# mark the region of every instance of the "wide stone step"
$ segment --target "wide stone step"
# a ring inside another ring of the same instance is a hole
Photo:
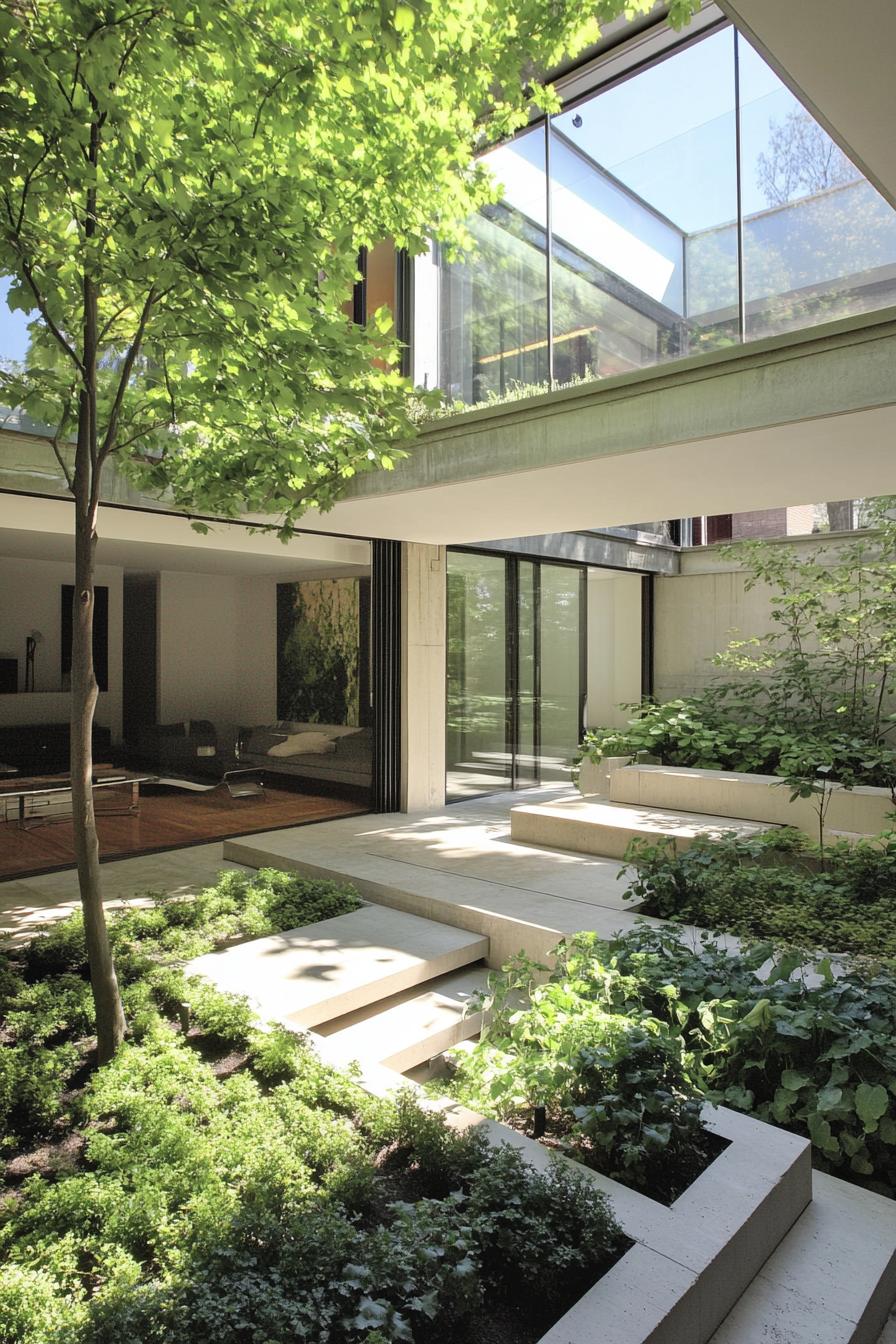
[[[468,967],[427,983],[421,990],[412,989],[318,1028],[318,1033],[324,1036],[346,1062],[353,1060],[379,1063],[403,1073],[477,1034],[481,1026],[481,1013],[465,1014],[472,996],[487,988],[488,972],[485,967]]]
[[[619,859],[623,858],[632,838],[642,837],[658,841],[667,836],[679,850],[686,849],[697,837],[714,838],[729,830],[744,839],[770,829],[767,825],[726,817],[599,801],[592,799],[576,799],[517,806],[511,809],[511,836],[514,841],[545,847]]]
[[[710,1340],[709,1344],[876,1344],[896,1295],[896,1202],[816,1171],[813,1175],[813,1199]]]
[[[609,773],[609,797],[613,802],[726,816],[772,825],[789,825],[797,827],[814,839],[818,833],[817,797],[791,800],[791,789],[780,777],[725,771],[643,764],[623,766]],[[893,805],[889,789],[861,785],[849,790],[835,783],[831,788],[826,808],[825,825],[829,830],[875,835],[887,828]]]
[[[247,996],[263,1018],[282,1020],[304,1027],[316,1026],[487,957],[489,938],[373,903],[351,913],[301,928],[236,945],[198,958],[188,965],[187,972],[203,974],[222,990]]]

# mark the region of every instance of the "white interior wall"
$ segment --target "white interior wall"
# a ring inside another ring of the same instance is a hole
[[[588,726],[622,726],[630,716],[619,708],[620,704],[638,701],[641,697],[641,575],[591,567],[587,577],[587,690],[586,721]]]
[[[70,713],[70,694],[61,688],[61,587],[74,581],[73,564],[62,561],[25,560],[0,556],[0,656],[18,659],[19,692],[0,696],[0,724],[29,724],[66,722]],[[122,569],[110,566],[97,566],[96,583],[109,588],[109,609],[108,656],[109,690],[100,694],[96,714],[97,724],[110,729],[115,740],[121,736],[122,637]],[[25,639],[33,628],[45,637],[37,647],[35,659],[35,693],[24,693],[25,659]]]
[[[160,575],[159,608],[159,721],[165,723],[192,718],[232,724],[261,724],[276,719],[276,578],[164,571]]]

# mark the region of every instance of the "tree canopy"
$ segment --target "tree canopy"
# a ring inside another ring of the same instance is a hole
[[[59,442],[74,436],[87,367],[97,369],[92,431],[96,463],[113,453],[148,487],[170,487],[178,502],[226,513],[261,507],[294,519],[309,497],[326,508],[348,474],[389,462],[391,445],[408,437],[408,388],[395,370],[393,336],[385,313],[363,330],[345,320],[359,248],[389,237],[415,253],[434,232],[447,244],[464,241],[463,219],[495,193],[486,173],[472,164],[474,150],[523,124],[531,101],[549,108],[553,95],[530,75],[535,57],[545,69],[597,37],[598,21],[649,8],[649,0],[605,0],[585,12],[574,0],[522,0],[509,7],[492,0],[304,0],[6,0],[0,18],[4,54],[0,92],[0,273],[13,276],[10,304],[35,315],[28,365],[1,376],[1,398],[59,428]],[[674,16],[683,21],[692,3],[676,0]],[[95,340],[84,338],[95,310]]]

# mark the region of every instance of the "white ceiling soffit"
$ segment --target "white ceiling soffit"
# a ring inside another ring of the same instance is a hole
[[[138,510],[100,507],[97,562],[139,572],[178,571],[292,579],[304,577],[351,576],[368,572],[370,561],[370,543],[349,538],[302,533],[284,546],[275,535],[254,533],[245,527],[226,523],[214,523],[206,536],[196,533],[185,518]],[[0,494],[0,556],[39,560],[72,560],[73,508],[68,500]]]
[[[368,535],[439,544],[452,544],[626,525],[634,518],[662,518],[756,510],[840,498],[872,497],[896,490],[896,405],[702,438],[608,456],[355,499],[340,502],[319,524]],[[310,512],[302,522],[313,528],[316,516]]]
[[[896,48],[896,0],[862,0],[847,6],[840,0],[718,0],[720,6],[784,82],[881,193],[896,208],[896,80],[893,73]]]

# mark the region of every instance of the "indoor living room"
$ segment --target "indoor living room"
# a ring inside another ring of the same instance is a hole
[[[236,524],[220,524],[201,537],[184,518],[118,514],[124,536],[101,538],[98,549],[94,649],[98,696],[94,734],[94,799],[103,860],[348,815],[367,810],[372,758],[370,654],[370,546],[366,541],[303,535],[288,544]],[[72,566],[70,536],[25,527],[0,529],[0,880],[74,865],[69,764]]]

